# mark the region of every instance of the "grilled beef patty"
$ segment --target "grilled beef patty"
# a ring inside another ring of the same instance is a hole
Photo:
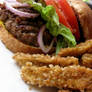
[[[26,44],[31,45],[37,47],[39,46],[37,41],[37,37],[40,29],[43,24],[44,26],[45,22],[41,17],[40,14],[38,17],[34,18],[28,18],[20,17],[16,15],[5,9],[4,5],[0,5],[0,21],[1,19],[4,23],[7,30],[15,37],[22,42]],[[49,45],[50,44],[53,37],[49,34],[48,30],[46,29],[43,35],[43,40],[45,44],[45,45]],[[17,8],[18,10],[26,12],[34,13],[38,13],[38,12],[29,7],[21,7]]]

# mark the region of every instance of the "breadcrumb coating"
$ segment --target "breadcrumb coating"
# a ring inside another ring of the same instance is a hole
[[[40,64],[45,65],[53,64],[54,65],[59,65],[63,67],[71,65],[78,65],[78,58],[72,57],[64,57],[56,56],[52,56],[52,57],[48,55],[38,54],[31,54],[33,55],[21,53],[18,53],[14,55],[13,58],[13,60],[14,58],[16,62],[21,66],[25,65],[27,61],[28,62],[32,62],[33,64],[40,65]]]
[[[73,91],[67,90],[61,89],[63,90],[58,90],[58,92],[71,92]]]
[[[63,89],[59,89],[61,90],[58,90],[58,92],[92,92],[92,90],[73,90],[65,89],[67,90]]]
[[[57,66],[49,65],[49,67],[45,66],[41,67],[31,65],[33,64],[28,63],[27,65],[22,67],[21,72],[22,79],[29,84],[34,85],[36,85],[40,87],[45,86],[53,87],[62,88],[69,88],[74,90],[79,89],[77,90],[91,89],[92,91],[92,71],[91,69],[79,66],[67,66],[69,67],[62,68],[59,66]]]
[[[73,91],[67,90],[60,90],[57,92],[71,92]]]
[[[61,56],[79,56],[88,52],[92,51],[91,48],[92,50],[92,40],[89,40],[83,43],[81,43],[75,47],[69,48],[63,48],[65,49],[62,48],[59,53],[58,55]]]
[[[58,90],[58,92],[92,92],[92,90],[73,90],[65,89],[67,90],[63,89],[59,89],[61,90]]]
[[[83,65],[87,67],[92,68],[92,54],[84,54],[81,59],[82,65]]]

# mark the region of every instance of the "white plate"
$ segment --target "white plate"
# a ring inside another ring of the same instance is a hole
[[[56,89],[54,88],[32,88],[30,91],[28,85],[25,84],[22,80],[20,76],[20,71],[19,67],[18,67],[13,59],[12,60],[13,53],[12,53],[7,49],[5,47],[1,41],[0,42],[0,92],[56,92]]]

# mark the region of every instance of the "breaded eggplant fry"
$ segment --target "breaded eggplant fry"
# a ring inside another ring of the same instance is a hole
[[[92,54],[84,54],[81,59],[82,65],[83,65],[87,67],[92,68]]]
[[[61,68],[61,67],[57,65],[58,66],[49,65],[49,67],[45,66],[41,67],[36,66],[32,66],[29,62],[27,65],[22,67],[21,72],[22,79],[30,85],[38,85],[39,87],[46,86],[52,87],[63,88],[69,88],[74,90],[79,89],[77,90],[92,89],[92,71],[91,69],[79,66],[70,66],[63,68]]]
[[[73,91],[67,90],[60,90],[57,92],[71,92]]]
[[[92,90],[67,90],[69,89],[65,90],[61,89],[63,90],[58,90],[58,92],[92,92]]]
[[[14,58],[19,65],[22,66],[26,64],[26,62],[32,62],[34,64],[38,64],[39,66],[40,63],[44,65],[52,64],[57,65],[59,65],[63,67],[71,65],[78,65],[78,59],[74,57],[64,57],[56,56],[52,56],[52,57],[48,55],[45,55],[41,54],[43,55],[39,54],[34,54],[32,55],[28,54],[19,53],[15,54],[13,58]]]
[[[89,49],[91,52],[92,46],[92,40],[89,40],[83,43],[81,43],[75,47],[69,48],[67,48],[61,49],[58,55],[61,56],[79,56],[85,53],[89,52]]]

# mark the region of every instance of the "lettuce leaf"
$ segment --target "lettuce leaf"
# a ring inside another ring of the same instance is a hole
[[[64,38],[63,37],[59,37],[58,39],[56,49],[57,47],[56,52],[56,56],[62,47],[63,48],[67,47],[67,44]]]
[[[36,2],[33,0],[20,0],[24,2],[22,3],[26,2],[27,3],[41,14],[41,16],[46,22],[46,26],[49,31],[54,37],[61,36],[63,37],[64,41],[63,40],[61,40],[59,41],[60,44],[60,42],[61,41],[61,44],[62,42],[63,41],[63,43],[64,45],[64,43],[68,45],[66,46],[72,47],[76,45],[76,41],[75,38],[70,30],[71,29],[69,29],[62,24],[59,23],[59,19],[55,9],[54,7],[50,5],[48,6],[44,6],[40,3]],[[62,43],[61,46],[59,46],[58,45],[56,49],[58,49],[58,47],[61,48],[59,47],[64,47],[62,45]]]

